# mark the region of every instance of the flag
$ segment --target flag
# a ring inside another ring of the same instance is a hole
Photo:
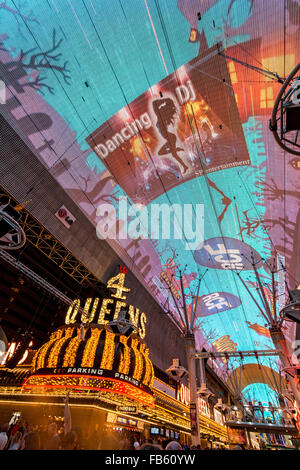
[[[71,416],[69,404],[69,392],[68,392],[64,401],[65,401],[64,420],[64,433],[66,434],[70,431],[71,431],[72,424],[71,423]]]

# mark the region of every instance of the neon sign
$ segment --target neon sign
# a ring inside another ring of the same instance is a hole
[[[20,343],[13,342],[11,343],[10,343],[9,347],[4,357],[0,363],[0,365],[5,365],[8,360],[12,357],[15,351],[17,346]],[[29,352],[29,349],[26,349],[22,357],[18,363],[16,364],[19,365],[23,364],[26,360],[28,356]],[[34,345],[32,341],[31,340],[27,347],[29,348]]]
[[[124,300],[126,300],[126,294],[130,292],[130,288],[125,287],[125,277],[127,272],[127,268],[121,267],[119,273],[107,281],[107,287],[115,291],[110,298],[104,298],[100,307],[99,298],[87,298],[80,319],[81,322],[85,324],[96,322],[99,324],[104,325],[113,320],[117,320],[121,310],[125,309],[131,322],[132,322],[136,329],[135,333],[139,335],[143,339],[146,334],[146,329],[147,317],[145,313],[136,308],[132,305],[128,305]],[[80,299],[74,299],[67,312],[65,320],[65,324],[73,324],[79,321],[78,318],[78,314],[81,304]],[[98,315],[97,322],[95,319],[97,313]]]
[[[208,404],[203,398],[199,397],[198,400],[198,405],[199,411],[200,413],[208,418],[211,418],[211,414],[210,409]]]
[[[186,405],[189,405],[190,403],[190,391],[188,387],[183,384],[180,384],[180,387],[178,387],[177,392],[177,397],[176,395],[177,400],[178,400]]]

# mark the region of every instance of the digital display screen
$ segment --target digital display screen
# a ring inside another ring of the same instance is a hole
[[[208,52],[197,57],[157,84],[157,88],[163,90],[163,96],[152,96],[148,91],[132,102],[130,106],[130,116],[127,108],[120,110],[117,114],[87,137],[87,142],[113,175],[126,193],[134,203],[147,204],[170,189],[203,174],[203,164],[209,173],[231,167],[251,164],[234,97],[230,89],[222,84],[224,77],[229,81],[229,76],[225,59],[219,55],[216,47]],[[189,122],[189,106],[192,102],[196,114],[195,121],[201,119],[200,134],[195,140]],[[135,149],[139,143],[139,138],[143,141],[148,140],[147,153],[141,153],[137,159]],[[197,145],[203,145],[203,161],[197,157]],[[222,112],[225,100],[231,110],[230,116]],[[178,85],[177,73],[186,76],[182,81],[182,86]],[[158,172],[153,171],[153,162],[160,168]],[[214,77],[208,84],[207,75]],[[162,160],[166,163],[165,167],[161,166]],[[145,174],[149,176],[145,182]],[[132,178],[133,171],[136,176]]]
[[[128,423],[131,427],[132,426],[136,427],[137,425],[137,421],[136,420],[128,419]]]
[[[157,427],[151,427],[150,429],[150,433],[156,435],[158,435],[160,433],[160,429]]]
[[[120,424],[126,425],[128,424],[128,420],[125,418],[118,416],[117,417],[117,423]]]
[[[6,87],[6,104],[1,104],[1,113],[35,155],[38,161],[74,203],[74,213],[83,213],[95,229],[107,219],[97,214],[98,207],[107,204],[116,211],[116,236],[105,240],[126,265],[132,266],[148,291],[162,308],[166,304],[174,317],[183,325],[170,290],[182,309],[180,270],[187,299],[187,313],[190,318],[200,275],[205,273],[195,314],[195,336],[197,349],[206,340],[213,351],[267,350],[274,347],[265,319],[249,294],[250,290],[256,302],[260,304],[260,293],[251,262],[252,253],[262,281],[265,299],[273,310],[271,265],[275,259],[275,282],[278,292],[277,315],[285,302],[285,282],[293,286],[300,275],[299,220],[299,157],[287,153],[278,145],[269,129],[269,121],[281,84],[256,70],[257,66],[285,78],[300,61],[299,36],[300,0],[223,0],[150,2],[135,0],[129,2],[93,1],[93,16],[102,22],[91,22],[84,2],[75,2],[74,10],[60,0],[49,2],[30,0],[30,9],[24,11],[24,2],[1,2],[6,6],[1,9],[1,38],[0,61]],[[139,206],[149,218],[153,208],[178,204],[178,216],[170,215],[171,223],[161,216],[157,226],[161,229],[170,225],[172,236],[155,238],[155,229],[141,217],[141,237],[129,238],[131,222]],[[193,240],[184,233],[184,227],[200,226],[195,218],[200,205],[204,206],[203,232]],[[34,191],[41,186],[40,171],[25,190],[35,206],[44,206]],[[246,392],[262,402],[265,398],[264,384],[249,384]],[[279,371],[276,357],[261,357],[262,364]],[[294,324],[286,324],[285,336],[291,344],[295,339]],[[119,200],[125,197],[132,212],[120,213]],[[99,263],[97,277],[106,278],[108,263]],[[218,359],[215,364],[224,374],[228,374],[226,360]],[[76,220],[67,231],[67,238],[76,238]],[[163,354],[153,347],[152,353],[158,363],[163,361]],[[58,222],[54,214],[61,205],[61,200],[52,210],[53,221]],[[101,34],[101,45],[95,42],[96,34]],[[36,218],[45,218],[37,207]],[[190,220],[184,208],[190,204]],[[16,162],[16,175],[23,173]],[[146,338],[148,346],[157,339]],[[296,136],[289,133],[288,137],[292,142]],[[126,5],[126,22],[122,3]],[[237,278],[237,271],[245,284]]]

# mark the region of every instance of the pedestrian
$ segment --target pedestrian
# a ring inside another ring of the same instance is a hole
[[[140,443],[137,436],[135,434],[133,444],[133,448],[134,450],[138,450],[140,447]]]
[[[141,450],[146,451],[146,450],[157,451],[162,450],[162,447],[160,445],[147,442],[147,443],[142,444],[137,450]]]
[[[0,434],[0,450],[4,450],[6,447],[8,440],[8,434],[7,434],[9,429],[9,425],[7,422],[6,424],[2,426]]]
[[[182,447],[179,442],[175,441],[172,441],[168,443],[166,447],[166,450],[182,450]]]
[[[45,450],[58,450],[60,446],[60,439],[57,431],[57,427],[56,423],[52,423],[48,425],[48,427],[45,445]]]
[[[22,433],[19,431],[17,431],[14,435],[12,439],[8,450],[20,450],[20,448],[22,440]]]
[[[70,430],[72,431],[67,432],[62,439],[61,444],[61,449],[66,450],[78,450],[78,441],[76,432],[74,430]]]
[[[40,450],[41,448],[41,441],[39,433],[36,431],[31,431],[25,436],[24,450]]]

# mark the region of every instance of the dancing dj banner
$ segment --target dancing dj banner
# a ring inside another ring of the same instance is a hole
[[[236,104],[225,57],[219,54],[218,47],[214,47],[181,67],[121,110],[85,139],[133,202],[146,204],[175,186],[203,174],[241,165],[250,165],[250,160]]]

